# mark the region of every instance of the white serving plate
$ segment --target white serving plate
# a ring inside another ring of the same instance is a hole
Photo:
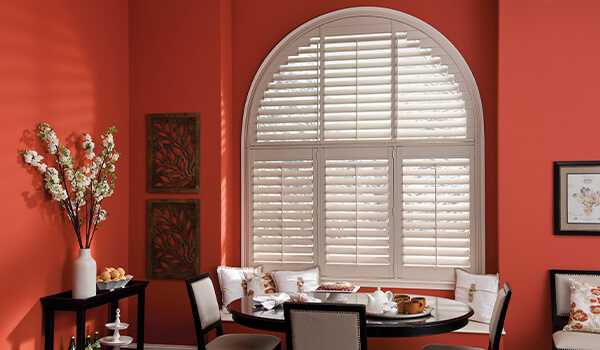
[[[329,293],[329,295],[326,299],[327,302],[336,303],[344,303],[347,301],[343,294],[356,293],[360,288],[360,286],[354,286],[352,290],[315,290],[312,292],[317,293]]]
[[[321,290],[315,289],[317,290],[313,290],[313,292],[318,293],[353,293],[357,292],[360,288],[360,286],[354,286],[352,290]]]
[[[129,336],[120,335],[119,340],[115,342],[113,336],[109,336],[99,339],[100,343],[104,345],[117,347],[115,346],[121,346],[130,344],[133,340],[133,338]]]
[[[125,275],[125,279],[120,279],[122,280],[103,282],[105,281],[100,281],[96,282],[98,290],[111,290],[111,291],[117,288],[121,288],[125,286],[132,278],[134,276],[130,275]]]
[[[128,328],[129,326],[129,324],[127,323],[120,323],[118,327],[114,325],[116,324],[114,322],[112,323],[106,323],[105,326],[106,327],[109,329],[114,330],[123,330]]]
[[[367,312],[366,315],[372,317],[380,318],[393,319],[406,319],[417,318],[427,316],[431,314],[434,307],[427,305],[422,313],[412,314],[398,314],[388,315],[390,314],[377,313]]]

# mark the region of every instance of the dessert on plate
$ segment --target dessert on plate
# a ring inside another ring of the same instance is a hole
[[[351,291],[355,288],[354,287],[350,282],[342,281],[338,281],[334,282],[324,282],[319,285],[319,287],[315,290],[328,291]]]

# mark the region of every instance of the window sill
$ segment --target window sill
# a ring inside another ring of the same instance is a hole
[[[363,287],[373,287],[407,289],[420,289],[443,290],[455,290],[455,281],[439,282],[441,281],[416,281],[406,280],[366,279],[343,279],[355,285]],[[334,278],[320,277],[321,281],[339,281],[341,278]]]
[[[221,312],[221,321],[223,322],[227,322],[231,323],[233,322],[232,315],[233,314]]]

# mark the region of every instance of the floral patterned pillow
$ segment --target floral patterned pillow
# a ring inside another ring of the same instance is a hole
[[[272,277],[269,272],[265,273],[245,273],[246,283],[247,283],[246,290],[248,296],[257,295],[262,295],[277,292],[274,281]]]
[[[569,279],[571,294],[571,298],[570,315],[568,323],[563,329],[565,331],[575,331],[600,333],[600,286]]]

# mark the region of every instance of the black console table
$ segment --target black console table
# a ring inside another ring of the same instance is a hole
[[[85,319],[86,310],[102,305],[110,303],[109,312],[109,322],[114,322],[118,305],[118,300],[129,297],[134,295],[138,295],[137,330],[137,349],[144,350],[144,331],[145,289],[150,281],[139,281],[131,280],[125,287],[111,291],[97,291],[95,296],[85,299],[72,299],[72,291],[64,292],[44,297],[40,299],[43,307],[44,316],[45,350],[52,350],[54,341],[54,317],[55,311],[73,311],[77,312],[76,344],[77,349],[83,349],[85,338]]]

